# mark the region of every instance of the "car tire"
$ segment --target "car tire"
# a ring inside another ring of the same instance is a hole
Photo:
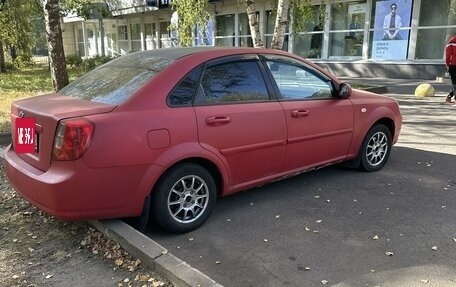
[[[391,151],[392,145],[392,138],[390,130],[386,126],[382,124],[377,124],[370,129],[363,141],[360,152],[359,156],[359,163],[360,161],[359,169],[370,172],[380,170],[384,166],[388,159]]]
[[[215,205],[217,194],[215,182],[210,172],[202,166],[191,163],[185,163],[172,168],[163,175],[153,190],[151,210],[153,218],[163,229],[175,233],[184,233],[195,229],[202,225],[209,217]]]

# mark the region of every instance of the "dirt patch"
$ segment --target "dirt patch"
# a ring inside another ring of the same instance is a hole
[[[34,207],[19,196],[10,186],[3,170],[3,166],[0,166],[0,286],[40,287],[65,286],[75,287],[80,286],[115,286],[119,287],[134,286],[148,287],[153,286],[171,286],[173,285],[150,270],[142,266],[140,261],[132,257],[115,242],[109,239],[85,223],[79,223],[65,222],[48,215]]]

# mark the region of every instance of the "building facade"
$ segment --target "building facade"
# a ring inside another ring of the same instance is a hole
[[[283,49],[308,58],[339,76],[392,77],[434,79],[445,74],[444,51],[448,39],[456,33],[456,0],[364,0],[360,1],[340,0],[312,1],[312,16],[305,19],[298,31],[291,16]],[[165,48],[176,45],[176,40],[173,34],[168,28],[176,16],[167,5],[168,0],[160,0],[163,5],[161,9],[146,6],[146,0],[124,0],[114,5],[109,3],[110,17],[86,20],[76,17],[65,17],[63,25],[64,44],[66,56],[77,53],[85,57],[104,55],[115,56],[134,51]],[[236,0],[216,1],[209,2],[209,12],[212,16],[203,33],[196,33],[194,45],[235,46],[252,46],[248,21],[245,5]],[[275,14],[271,7],[270,0],[256,0],[255,5],[264,42],[270,47],[275,20]]]

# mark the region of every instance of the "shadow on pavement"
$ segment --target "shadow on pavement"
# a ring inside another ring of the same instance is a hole
[[[220,199],[208,222],[199,229],[190,233],[181,235],[168,234],[152,226],[147,230],[147,235],[167,248],[177,256],[225,286],[321,286],[321,280],[327,280],[331,286],[414,286],[423,284],[422,280],[442,284],[437,286],[454,286],[456,279],[455,275],[456,257],[454,223],[456,219],[456,179],[454,167],[455,155],[420,150],[403,147],[395,147],[388,164],[379,172],[369,173],[337,167],[332,167],[308,173]],[[386,256],[385,252],[392,252],[394,256]],[[378,240],[373,239],[377,234]]]

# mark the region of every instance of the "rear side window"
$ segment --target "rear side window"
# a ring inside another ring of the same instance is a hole
[[[194,69],[183,78],[174,88],[168,96],[167,101],[168,105],[174,107],[187,106],[191,106],[193,102],[193,98],[196,92],[198,81],[201,74],[202,67],[201,66]]]
[[[105,64],[100,67],[85,74],[59,91],[59,94],[102,103],[113,104],[118,104],[122,103],[132,95],[137,90],[158,73],[170,64],[174,60],[158,57],[146,57],[142,54],[130,54],[120,57]]]
[[[242,102],[269,101],[269,96],[268,91],[259,67],[257,61],[236,61],[222,64],[210,67],[205,70],[202,79],[200,92],[198,96],[198,103],[203,104],[212,104],[225,103]]]

